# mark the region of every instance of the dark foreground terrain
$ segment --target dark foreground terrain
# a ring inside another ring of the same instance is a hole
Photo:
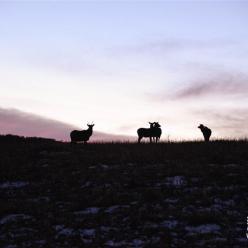
[[[194,142],[150,144],[102,144],[74,145],[42,139],[28,139],[4,136],[0,136],[0,195],[1,199],[0,212],[0,247],[13,248],[18,247],[50,247],[54,248],[71,247],[175,247],[183,248],[204,247],[219,247],[223,248],[248,247],[246,235],[247,224],[248,172],[248,141],[217,141],[206,144],[199,142]]]

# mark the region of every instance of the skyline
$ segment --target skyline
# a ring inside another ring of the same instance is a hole
[[[159,121],[163,130],[162,138],[176,140],[202,138],[197,126],[201,123],[213,129],[213,138],[243,138],[248,136],[246,125],[248,118],[248,77],[247,73],[248,63],[248,32],[245,27],[248,20],[247,12],[248,2],[186,2],[93,2],[40,2],[36,3],[26,2],[0,2],[0,31],[2,35],[0,41],[0,87],[0,113],[7,113],[11,109],[15,109],[60,122],[84,129],[87,123],[92,121],[96,124],[95,131],[117,135],[136,136],[136,130],[140,127],[148,127],[148,121]],[[11,124],[2,121],[0,134],[11,128]],[[23,134],[30,128],[23,125]],[[11,114],[16,114],[15,110]]]

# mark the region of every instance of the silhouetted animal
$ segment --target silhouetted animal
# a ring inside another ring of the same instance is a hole
[[[157,143],[160,137],[162,132],[160,126],[158,122],[152,122],[154,123],[149,122],[150,126],[150,128],[140,128],[137,130],[138,138],[138,142],[139,144],[141,140],[144,136],[144,138],[148,138],[150,139],[150,143],[152,143],[153,139],[156,140],[156,144]]]
[[[210,129],[202,124],[201,123],[198,127],[201,131],[203,134],[205,141],[208,142],[212,133],[211,129]]]
[[[87,142],[90,138],[93,132],[93,128],[94,124],[87,124],[88,128],[87,130],[77,131],[79,130],[73,130],[70,134],[71,139],[71,143],[82,142],[87,143]]]
[[[137,130],[138,138],[138,143],[140,143],[140,142],[143,137],[148,138],[150,138],[150,143],[152,142],[152,138],[151,131],[153,127],[153,123],[149,122],[150,126],[150,128],[140,128]]]
[[[152,136],[156,143],[159,141],[162,133],[161,126],[158,122],[153,122],[152,132]]]

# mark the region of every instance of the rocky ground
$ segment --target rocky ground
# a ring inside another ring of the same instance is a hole
[[[248,158],[248,141],[217,141],[206,144],[199,142],[192,142],[153,144],[102,144],[74,145],[42,139],[29,139],[0,136],[0,153],[0,195],[1,199],[0,212],[0,247],[10,248],[23,247],[137,247],[233,247],[248,247],[248,241],[246,237],[247,224],[248,182],[247,178]]]

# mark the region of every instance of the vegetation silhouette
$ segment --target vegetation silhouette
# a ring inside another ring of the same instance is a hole
[[[203,134],[205,142],[208,142],[212,133],[211,129],[210,129],[202,124],[201,123],[198,127],[201,131]]]
[[[79,131],[80,130],[74,130],[70,133],[71,143],[73,143],[82,142],[87,143],[88,139],[89,140],[93,133],[93,130],[94,124],[87,124],[88,128],[87,130],[83,130]]]
[[[140,143],[142,138],[149,138],[151,144],[154,140],[157,143],[159,140],[162,133],[161,127],[159,123],[157,122],[149,122],[150,126],[150,128],[140,128],[137,130],[138,138],[138,143]]]
[[[0,191],[2,200],[0,205],[1,241],[0,247],[65,247],[148,247],[156,248],[161,247],[181,247],[185,248],[200,247],[244,247],[245,234],[239,229],[244,227],[247,213],[247,167],[248,155],[247,150],[248,140],[223,140],[208,142],[191,141],[163,142],[142,145],[137,143],[91,143],[87,145],[73,145],[69,143],[32,138],[10,137],[4,137],[0,136]],[[41,242],[37,245],[41,239],[46,243]]]

